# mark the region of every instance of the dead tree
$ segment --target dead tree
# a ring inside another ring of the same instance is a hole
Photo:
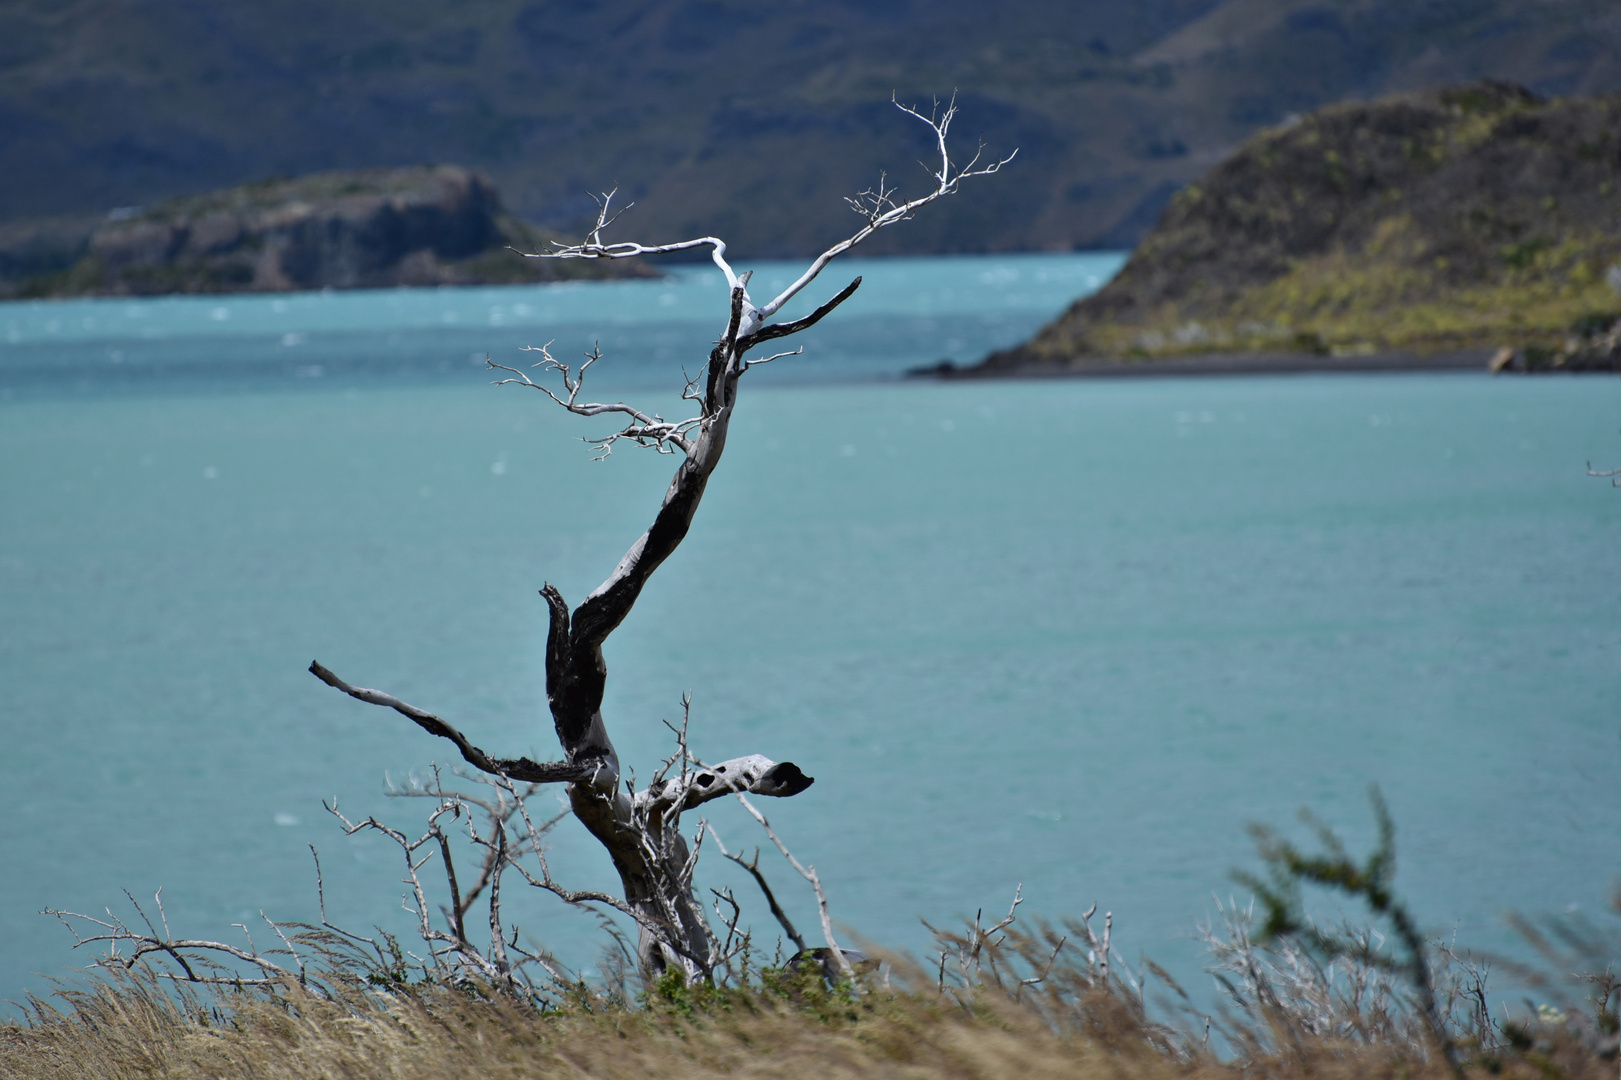
[[[639,792],[623,781],[621,765],[601,710],[607,674],[603,642],[628,617],[648,578],[682,542],[725,447],[742,377],[749,369],[802,350],[752,357],[762,346],[809,329],[849,298],[862,283],[859,277],[807,316],[788,321],[771,320],[833,261],[879,230],[910,218],[918,209],[956,191],[965,179],[995,173],[1012,158],[984,159],[983,148],[964,164],[952,160],[947,141],[955,104],[925,112],[895,103],[901,111],[930,126],[938,151],[927,193],[904,201],[882,176],[877,186],[847,200],[864,221],[852,235],[824,251],[779,295],[761,304],[749,294],[750,273],[734,273],[723,240],[710,236],[659,245],[604,241],[603,232],[620,216],[611,211],[612,192],[601,198],[598,218],[585,241],[527,257],[562,259],[611,259],[655,255],[708,247],[729,286],[729,306],[722,331],[698,376],[689,379],[681,398],[694,404],[694,415],[674,422],[622,402],[587,402],[580,397],[586,371],[601,356],[595,349],[577,370],[555,360],[543,345],[536,368],[561,376],[559,392],[534,380],[525,371],[491,362],[490,367],[511,373],[498,381],[534,388],[576,416],[624,418],[624,426],[594,443],[604,457],[622,440],[682,458],[650,527],[629,549],[612,574],[573,610],[550,583],[541,590],[551,615],[545,661],[547,698],[564,760],[549,762],[491,757],[442,719],[383,692],[353,687],[316,662],[309,670],[328,684],[364,701],[396,709],[434,735],[450,739],[472,767],[514,782],[566,782],[572,812],[608,852],[623,884],[623,901],[613,905],[634,918],[639,928],[638,958],[644,973],[655,977],[674,965],[689,978],[707,977],[717,964],[718,946],[691,884],[701,831],[690,846],[680,831],[680,815],[715,798],[735,793],[780,797],[795,796],[814,782],[796,765],[755,754],[694,768],[683,743],[679,773],[660,776]]]

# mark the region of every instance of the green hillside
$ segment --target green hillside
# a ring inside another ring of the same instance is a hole
[[[1565,351],[1567,337],[1607,329],[1621,307],[1621,97],[1541,99],[1512,84],[1488,83],[1385,98],[1373,103],[1334,106],[1263,132],[1180,194],[1115,279],[1100,292],[1077,303],[1025,345],[987,359],[983,372],[1028,370],[1213,352],[1375,353],[1393,350],[1427,352],[1508,345]]]

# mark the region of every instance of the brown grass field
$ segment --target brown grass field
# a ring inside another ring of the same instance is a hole
[[[758,971],[731,987],[685,986],[672,979],[634,996],[634,1001],[580,984],[559,987],[549,1001],[520,1000],[473,985],[376,985],[354,974],[330,973],[311,990],[294,983],[251,991],[223,987],[197,992],[162,984],[151,968],[104,976],[31,1004],[28,1017],[0,1026],[0,1077],[77,1080],[84,1077],[422,1080],[527,1078],[868,1077],[1036,1080],[1047,1077],[1188,1078],[1490,1077],[1582,1080],[1618,1077],[1615,1042],[1606,1036],[1607,1002],[1597,1010],[1600,1026],[1565,1021],[1505,1025],[1487,1038],[1454,1027],[1459,1071],[1397,1011],[1384,1019],[1366,1014],[1325,1033],[1296,1002],[1280,1001],[1276,1008],[1235,1009],[1213,1019],[1218,1055],[1199,1015],[1187,1008],[1178,1022],[1152,1019],[1142,996],[1113,981],[1101,982],[1085,958],[1049,965],[1039,983],[1019,979],[1017,960],[1044,951],[1052,936],[1020,935],[975,955],[957,983],[896,963],[892,978],[830,988],[817,972]]]

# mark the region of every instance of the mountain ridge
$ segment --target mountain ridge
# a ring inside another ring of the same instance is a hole
[[[873,254],[1131,247],[1173,195],[1258,129],[1327,103],[1489,76],[1512,78],[1544,94],[1621,92],[1621,21],[1612,0],[1564,0],[1531,6],[1502,0],[1163,0],[1137,5],[970,0],[750,4],[737,0],[488,0],[477,5],[428,4],[422,0],[278,0],[244,5],[132,4],[109,0],[20,0],[0,12],[0,220],[99,212],[283,175],[456,161],[492,176],[515,215],[553,230],[576,232],[592,210],[588,195],[617,185],[638,208],[617,227],[621,235],[660,241],[713,232],[745,257],[804,256],[847,233],[853,220],[842,201],[886,170],[904,189],[921,184],[927,132],[888,105],[959,93],[962,145],[984,137],[993,153],[1020,148],[1018,167],[937,213],[875,238]]]

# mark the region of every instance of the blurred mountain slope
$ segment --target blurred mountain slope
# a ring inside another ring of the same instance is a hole
[[[487,171],[518,215],[552,227],[576,227],[591,206],[584,193],[616,185],[639,204],[620,229],[652,240],[714,231],[747,255],[804,254],[848,230],[854,220],[840,198],[873,183],[882,168],[905,185],[920,182],[924,130],[888,105],[959,91],[963,146],[983,135],[992,153],[1019,147],[1018,168],[908,226],[880,236],[874,251],[944,251],[1129,246],[1152,224],[1172,194],[1260,127],[1332,101],[1489,76],[1513,79],[1545,94],[1621,90],[1621,6],[1611,0],[1160,0],[1134,4],[1016,0],[790,0],[768,5],[727,0],[346,0],[262,0],[225,5],[189,0],[14,0],[0,8],[0,219],[103,211],[285,174],[449,162]]]

